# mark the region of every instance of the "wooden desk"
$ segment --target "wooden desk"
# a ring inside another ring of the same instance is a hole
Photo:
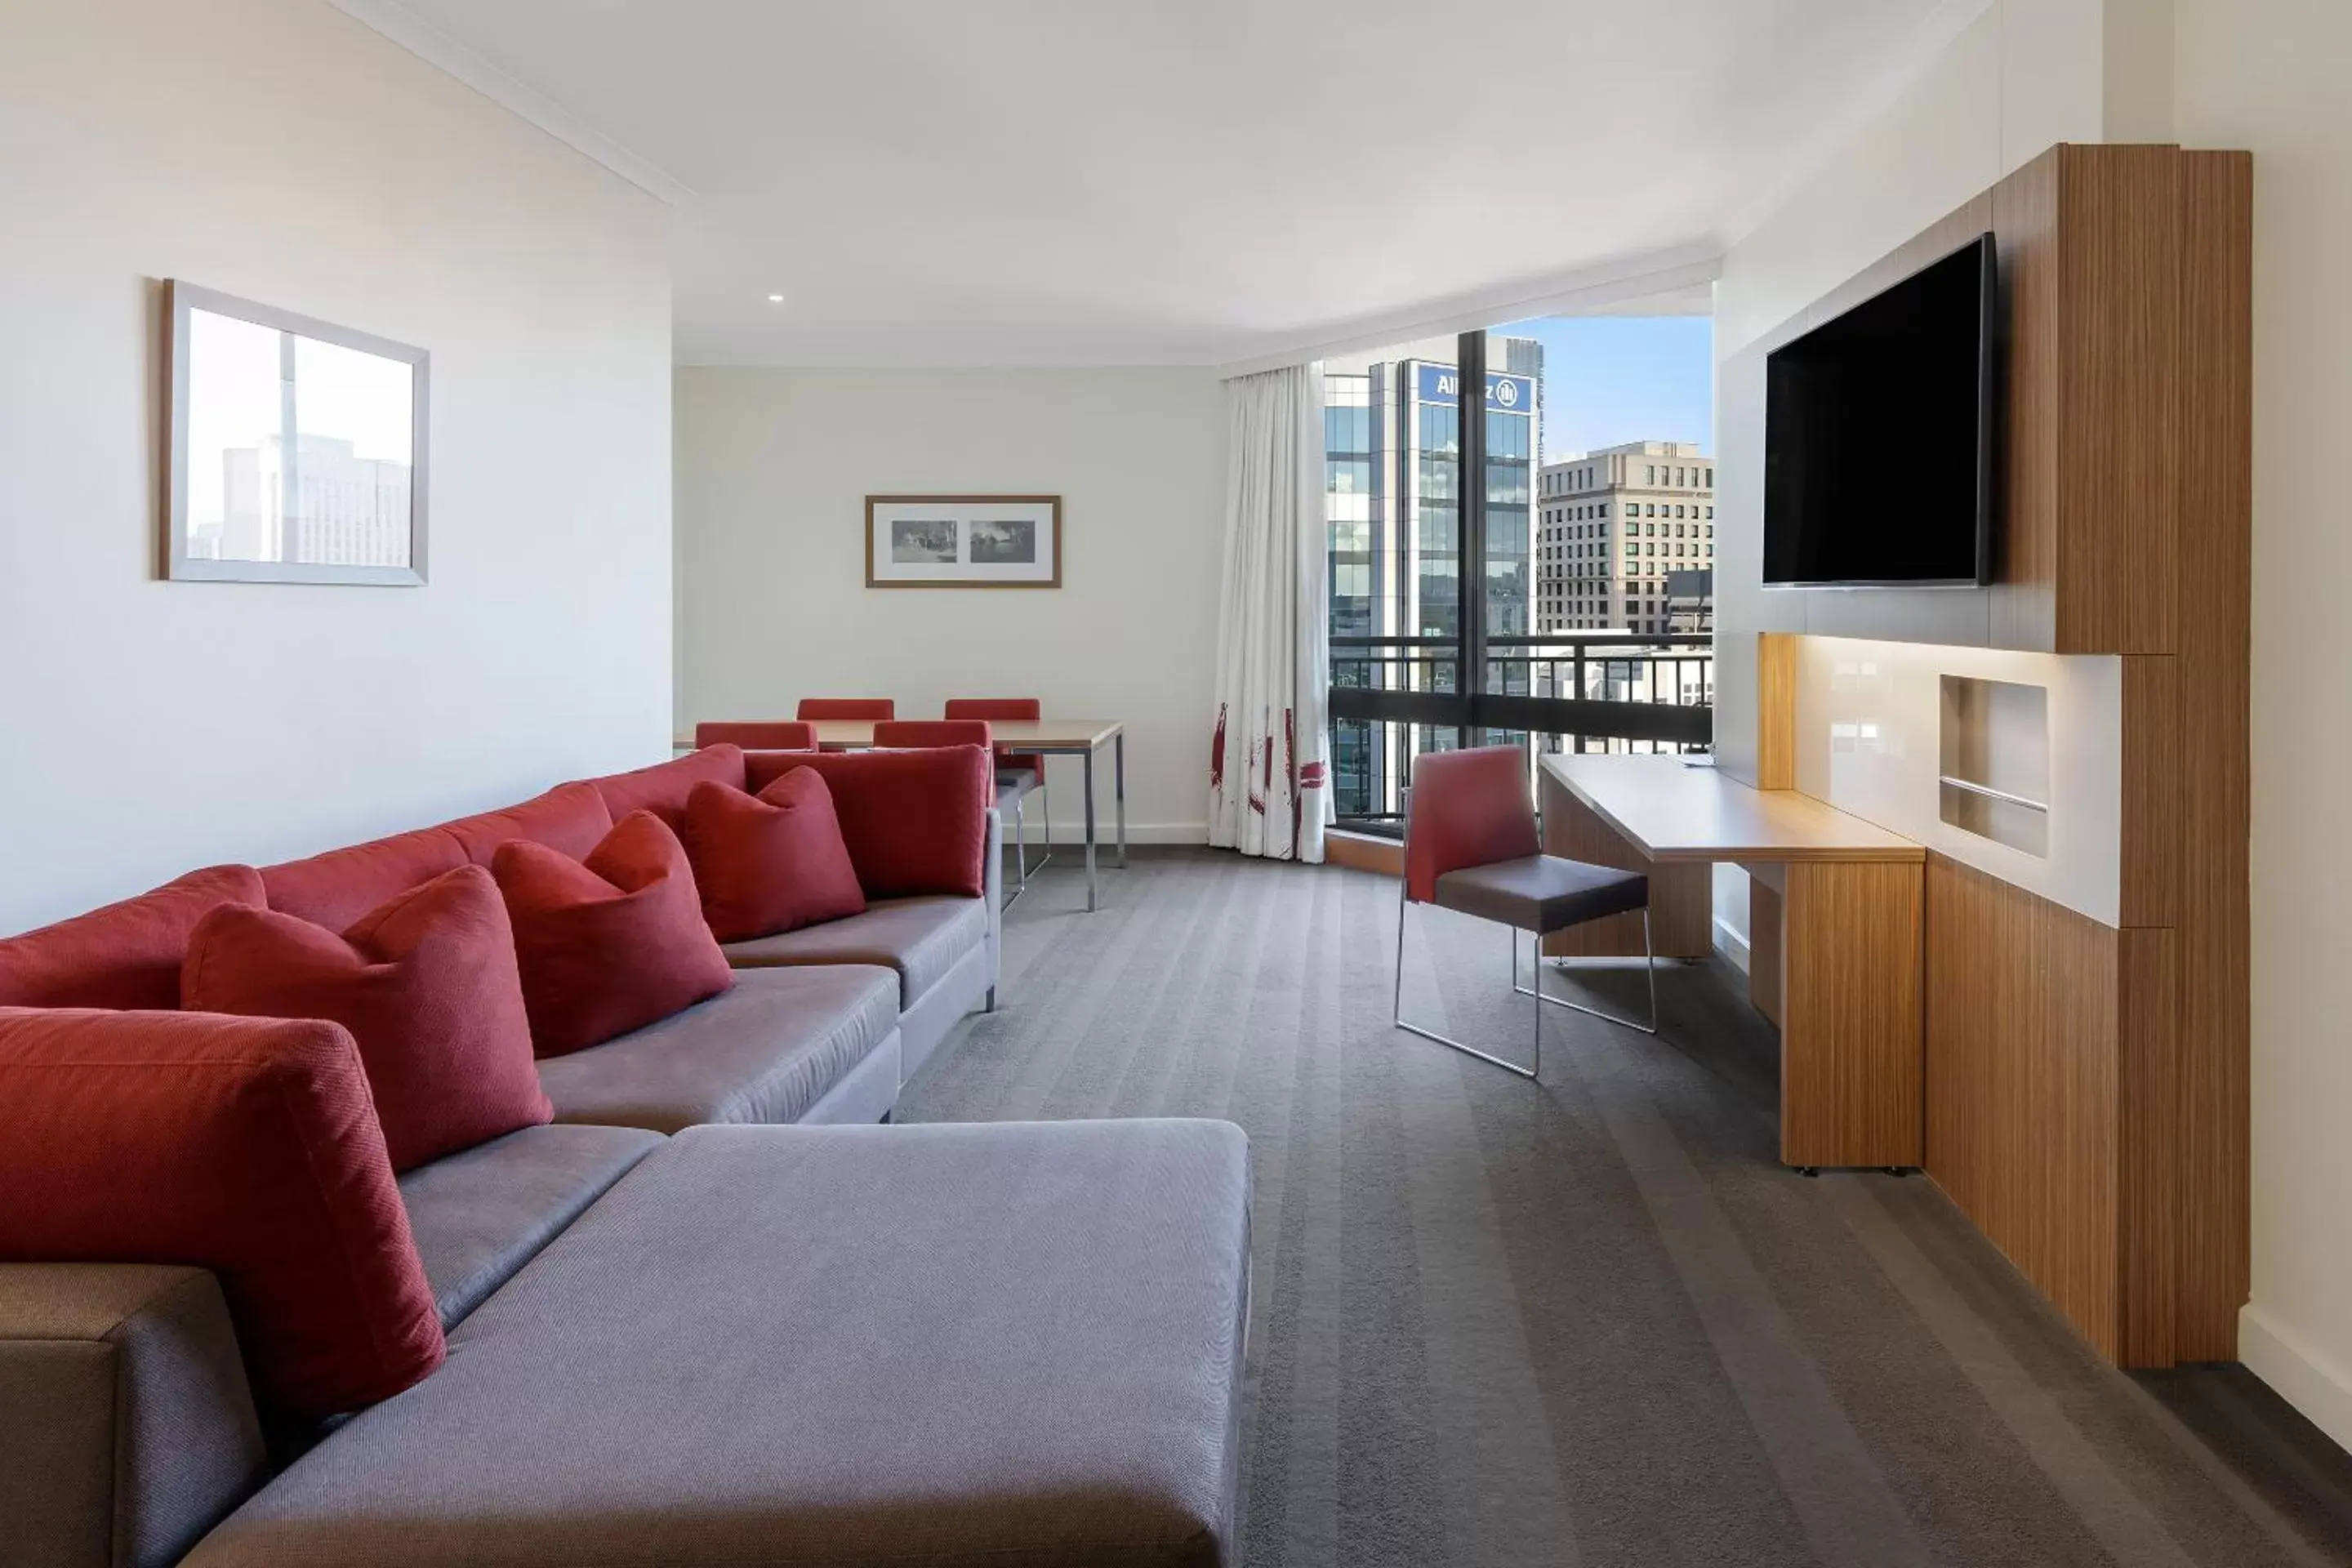
[[[1089,912],[1097,909],[1096,757],[1106,746],[1112,752],[1117,864],[1122,869],[1127,864],[1124,795],[1124,732],[1120,721],[1087,720],[990,721],[990,732],[1000,754],[1076,755],[1084,760],[1085,854]],[[873,745],[874,721],[826,720],[811,721],[822,751],[866,749]]]
[[[1737,863],[1750,870],[1750,999],[1781,1028],[1781,1160],[1791,1166],[1918,1166],[1924,1163],[1921,949],[1925,848],[1794,790],[1759,791],[1709,767],[1689,768],[1675,757],[1556,754],[1540,758],[1545,849],[1559,856],[1643,871],[1649,876],[1653,931],[1660,956],[1703,958],[1712,950],[1712,864]],[[1641,920],[1623,914],[1559,933],[1545,951],[1561,956],[1641,954]]]

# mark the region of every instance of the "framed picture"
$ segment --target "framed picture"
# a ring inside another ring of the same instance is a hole
[[[425,583],[428,357],[425,351],[174,280],[165,282],[167,480],[162,521],[163,574],[175,580],[415,585]]]
[[[1061,497],[1055,496],[966,495],[871,495],[866,498],[868,587],[984,587],[1058,588],[1061,584]]]

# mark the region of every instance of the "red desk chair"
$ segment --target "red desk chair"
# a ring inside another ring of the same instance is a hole
[[[796,718],[803,721],[843,720],[849,721],[887,721],[895,718],[895,704],[893,699],[835,699],[803,698],[797,704]]]
[[[698,723],[695,731],[696,750],[730,743],[748,751],[814,751],[818,747],[814,725],[803,721],[719,721]]]
[[[1000,756],[997,776],[999,810],[1010,809],[1015,820],[1019,859],[1013,900],[1024,891],[1027,870],[1041,869],[1051,861],[1050,798],[1046,792],[1045,758],[1038,753],[1008,753]],[[979,719],[994,721],[1035,721],[1042,719],[1042,704],[1037,699],[958,699],[946,701],[943,711],[950,720]],[[1044,852],[1033,868],[1025,860],[1025,798],[1034,792],[1040,798]]]
[[[1413,786],[1407,792],[1404,866],[1400,907],[1393,1022],[1403,1030],[1531,1079],[1539,1077],[1543,1003],[1551,1003],[1650,1035],[1657,1034],[1657,1005],[1645,876],[1543,854],[1522,752],[1508,745],[1423,754],[1413,762]],[[1510,927],[1514,992],[1535,998],[1534,1067],[1524,1067],[1404,1020],[1401,1012],[1406,905],[1432,904]],[[1541,938],[1576,924],[1636,910],[1643,911],[1651,1020],[1642,1024],[1542,991]],[[1517,935],[1523,930],[1536,936],[1535,989],[1518,984]]]

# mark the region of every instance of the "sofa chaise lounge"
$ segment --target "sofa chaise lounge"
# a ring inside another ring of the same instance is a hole
[[[449,1346],[445,1364],[411,1388],[322,1427],[288,1431],[257,1398],[228,1300],[212,1272],[160,1261],[0,1261],[0,1561],[92,1567],[607,1563],[1229,1563],[1248,1266],[1248,1153],[1237,1129],[1204,1121],[881,1127],[906,1071],[911,1017],[920,1063],[968,1008],[992,1001],[997,956],[994,825],[972,829],[989,869],[979,895],[903,889],[908,834],[878,828],[937,809],[985,811],[985,773],[970,800],[860,799],[857,768],[828,766],[853,861],[880,894],[836,931],[733,954],[735,988],[635,1035],[540,1064],[557,1116],[403,1173],[397,1194]],[[328,924],[519,836],[576,852],[627,810],[668,809],[707,777],[752,789],[799,762],[719,748],[642,772],[559,787],[531,803],[259,871],[270,904]],[[163,889],[22,963],[0,942],[0,1005],[109,1005],[101,992],[168,961],[186,928]]]

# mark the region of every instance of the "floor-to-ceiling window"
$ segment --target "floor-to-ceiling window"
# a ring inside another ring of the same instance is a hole
[[[1428,751],[1504,740],[1538,750],[1702,750],[1712,738],[1711,525],[1712,459],[1705,456],[1711,350],[1685,321],[1645,334],[1638,325],[1591,338],[1551,318],[1327,362],[1326,429],[1329,531],[1334,805],[1343,825],[1380,828],[1396,824],[1413,757]],[[1643,535],[1652,489],[1685,511],[1683,534]],[[1630,473],[1642,482],[1642,500],[1614,493]],[[1672,484],[1653,483],[1661,456]],[[1628,465],[1628,447],[1649,459]]]

